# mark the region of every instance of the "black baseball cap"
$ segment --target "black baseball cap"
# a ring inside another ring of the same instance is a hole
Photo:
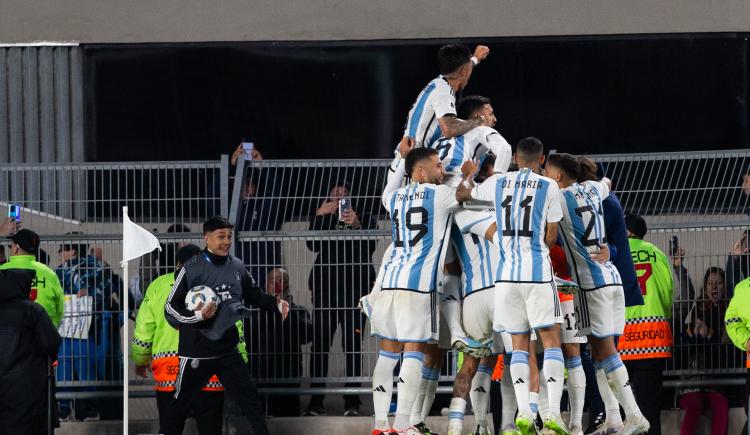
[[[40,243],[40,239],[37,233],[31,230],[27,229],[21,229],[13,235],[8,238],[15,243],[24,251],[30,253],[35,253],[39,249]]]

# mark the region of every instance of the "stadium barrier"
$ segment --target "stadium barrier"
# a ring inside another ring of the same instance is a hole
[[[272,395],[319,391],[360,393],[368,381],[377,357],[377,342],[368,336],[368,328],[355,303],[366,292],[379,267],[383,251],[391,236],[380,198],[389,160],[323,161],[265,160],[239,163],[233,172],[225,155],[220,161],[200,162],[97,163],[0,166],[0,213],[6,204],[21,204],[24,226],[39,231],[52,268],[61,263],[57,251],[61,244],[83,244],[104,262],[102,273],[116,277],[120,270],[121,234],[121,205],[129,205],[132,220],[154,231],[163,244],[162,252],[146,256],[131,268],[131,282],[113,285],[109,297],[120,301],[126,285],[136,302],[154,277],[172,270],[178,243],[202,243],[200,224],[208,215],[227,214],[237,227],[236,250],[263,288],[267,285],[266,273],[282,266],[289,274],[289,290],[294,303],[305,307],[313,325],[310,331],[281,331],[302,337],[301,352],[259,347],[262,340],[251,335],[272,330],[269,319],[257,318],[247,337],[251,358],[258,365],[255,374],[262,385],[289,386],[270,390]],[[675,235],[684,251],[682,281],[689,277],[696,291],[674,302],[674,356],[667,366],[668,383],[680,386],[704,383],[706,376],[721,382],[740,382],[738,375],[744,372],[744,354],[723,339],[718,342],[683,341],[685,319],[693,308],[707,300],[700,293],[705,270],[711,266],[726,267],[727,254],[743,230],[748,230],[748,197],[741,194],[742,175],[748,173],[749,151],[666,153],[639,155],[602,155],[590,156],[602,164],[626,210],[643,213],[652,228],[646,237],[670,256],[670,241]],[[102,305],[91,312],[96,347],[74,349],[69,361],[93,362],[95,378],[60,378],[64,397],[75,397],[76,391],[89,398],[92,387],[104,389],[121,385],[119,345],[103,353],[96,349],[119,340],[119,331],[96,329],[105,316],[115,323],[123,321],[116,304]],[[346,180],[353,209],[368,218],[362,229],[311,229],[311,218],[340,180]],[[442,373],[442,380],[452,380],[457,360],[452,353]],[[318,339],[330,343],[330,348],[310,343],[336,324],[337,334]],[[283,370],[302,368],[300,377],[289,377],[274,364],[279,361]],[[166,232],[174,223],[186,224],[188,233]],[[312,292],[310,280],[325,288]],[[133,380],[133,385],[149,386],[149,381]],[[717,313],[728,294],[718,300]],[[702,360],[703,368],[689,365]],[[327,360],[327,373],[321,368]],[[730,374],[732,379],[717,379]]]

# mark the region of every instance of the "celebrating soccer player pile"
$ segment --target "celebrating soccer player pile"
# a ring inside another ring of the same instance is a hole
[[[471,433],[488,434],[486,419],[492,369],[499,354],[505,354],[506,364],[502,379],[502,433],[535,434],[537,413],[541,418],[541,433],[583,435],[581,421],[586,380],[582,370],[579,345],[589,339],[598,371],[597,381],[605,403],[620,404],[627,414],[624,425],[616,411],[594,433],[646,433],[650,427],[635,402],[626,370],[612,339],[624,331],[625,303],[620,275],[612,263],[604,229],[602,202],[609,194],[609,180],[579,182],[582,163],[570,154],[553,154],[546,161],[542,141],[532,137],[520,141],[513,156],[518,169],[509,173],[512,152],[509,144],[494,127],[496,120],[489,98],[478,96],[465,97],[456,105],[454,93],[465,88],[473,69],[490,51],[478,45],[473,56],[464,45],[447,45],[438,50],[439,75],[423,89],[409,113],[404,134],[390,168],[382,201],[390,216],[392,243],[386,250],[374,288],[360,303],[371,323],[371,334],[380,338],[380,354],[373,374],[374,434],[431,434],[425,420],[434,398],[445,349],[453,348],[466,354],[456,379],[449,411],[448,435],[462,435],[467,399],[471,399],[476,421]],[[536,336],[544,348],[539,385],[532,385],[530,354],[534,355]],[[560,404],[567,368],[572,417],[567,425],[561,418]],[[399,362],[397,410],[392,426],[388,419],[395,367]],[[553,268],[550,249],[562,260]]]

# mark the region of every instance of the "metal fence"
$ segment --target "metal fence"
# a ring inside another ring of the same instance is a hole
[[[368,336],[368,326],[357,308],[358,297],[368,292],[391,234],[380,199],[389,160],[337,161],[241,161],[232,171],[225,156],[221,161],[130,164],[32,165],[0,166],[0,203],[21,203],[23,225],[41,233],[51,266],[62,264],[60,244],[86,243],[86,251],[109,265],[113,277],[119,273],[121,205],[129,205],[132,220],[156,231],[164,250],[143,257],[137,265],[131,265],[132,277],[109,296],[121,298],[126,286],[135,303],[155,277],[173,270],[176,250],[182,242],[201,245],[200,224],[209,214],[228,214],[237,226],[235,249],[265,291],[286,293],[295,305],[290,322],[281,325],[258,311],[247,323],[247,341],[251,356],[251,368],[261,384],[288,387],[275,389],[279,394],[300,391],[360,391],[357,386],[367,383],[377,358],[377,342]],[[750,152],[734,152],[637,155],[603,155],[591,157],[602,164],[626,210],[644,214],[652,229],[646,237],[670,255],[670,240],[677,235],[680,247],[686,251],[675,281],[684,284],[689,277],[694,291],[680,294],[674,305],[675,357],[669,362],[667,374],[688,379],[699,375],[743,372],[743,354],[723,339],[713,341],[692,337],[691,322],[699,311],[715,320],[729,297],[729,280],[718,297],[702,292],[705,271],[712,265],[726,269],[727,256],[742,231],[748,228],[748,196],[741,192],[742,175],[748,171]],[[61,379],[62,386],[83,389],[122,382],[114,374],[123,357],[113,347],[109,355],[83,349],[71,360],[94,361],[96,379]],[[350,198],[358,218],[355,224],[340,223],[334,207],[340,197]],[[119,332],[94,326],[94,343],[119,341]],[[111,304],[95,310],[95,317],[109,315],[116,324],[123,319],[115,315],[118,305]],[[449,380],[456,371],[453,356],[445,365],[442,379]],[[724,326],[716,324],[712,339]],[[77,230],[86,234],[65,234]]]

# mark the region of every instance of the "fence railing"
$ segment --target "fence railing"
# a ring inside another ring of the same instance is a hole
[[[368,293],[391,235],[380,200],[389,160],[334,161],[242,161],[232,171],[225,156],[221,161],[205,162],[133,163],[0,166],[0,213],[4,204],[21,204],[24,226],[39,231],[52,268],[64,263],[60,246],[84,245],[83,254],[97,258],[112,277],[119,275],[121,205],[129,205],[132,220],[156,232],[164,249],[146,256],[131,267],[131,282],[120,284],[108,297],[121,300],[125,287],[136,303],[154,277],[173,270],[176,250],[181,243],[202,244],[200,224],[209,214],[228,214],[237,224],[235,251],[266,291],[287,291],[297,308],[293,312],[296,320],[280,328],[260,312],[247,321],[247,341],[252,356],[251,369],[261,383],[286,385],[293,388],[347,388],[354,391],[368,381],[377,357],[377,345],[357,307],[358,296]],[[730,293],[709,298],[700,293],[706,270],[713,265],[726,270],[728,253],[750,223],[747,217],[748,197],[741,189],[742,177],[748,170],[750,152],[744,151],[668,154],[591,156],[603,165],[626,211],[643,213],[652,229],[647,237],[670,256],[670,241],[677,235],[679,246],[686,251],[675,277],[676,287],[690,279],[694,291],[679,294],[673,307],[674,353],[666,374],[680,377],[683,383],[700,374],[744,372],[743,353],[722,339],[715,341],[696,339],[686,319],[694,319],[699,310],[710,315],[714,309],[718,316]],[[80,348],[68,357],[73,365],[93,364],[94,379],[64,375],[59,381],[62,387],[112,386],[122,382],[117,365],[124,363],[116,345],[120,332],[111,326],[123,322],[116,304],[101,303],[92,312],[93,347]],[[341,197],[349,198],[359,218],[358,229],[343,228],[320,207]],[[268,274],[282,267],[288,276],[288,289]],[[450,357],[442,374],[449,380],[455,371],[455,361]],[[108,315],[111,329],[99,325]],[[294,348],[277,347],[285,342],[294,342]],[[727,291],[735,279],[726,276]]]

